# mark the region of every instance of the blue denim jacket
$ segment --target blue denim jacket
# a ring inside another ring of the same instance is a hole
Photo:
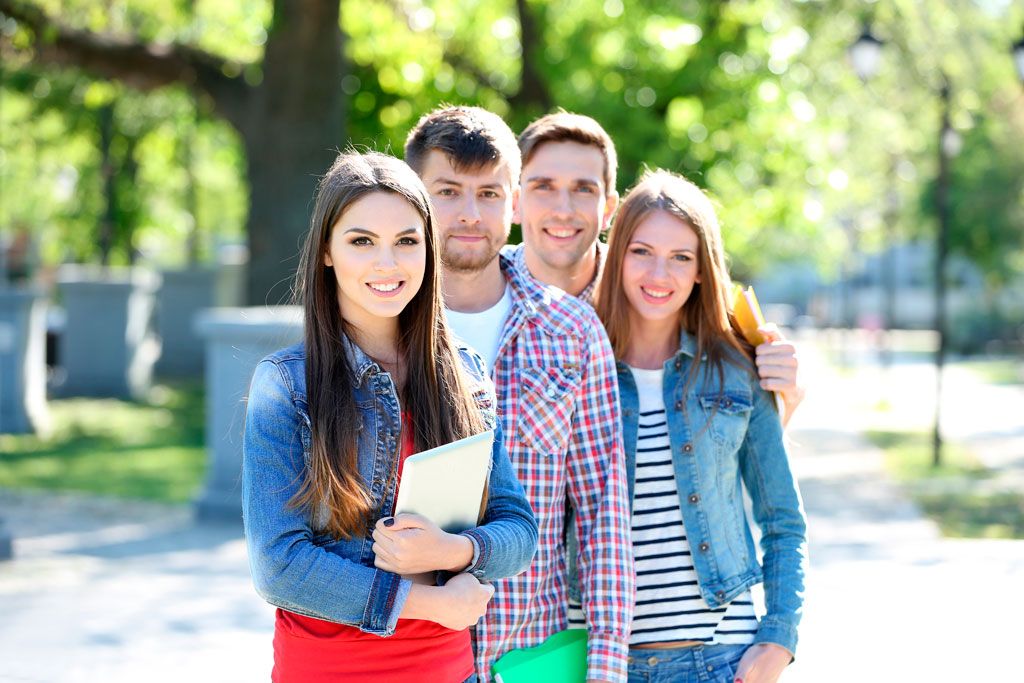
[[[295,613],[357,627],[364,631],[384,636],[392,635],[412,582],[374,567],[371,535],[375,519],[351,540],[337,540],[323,532],[322,513],[287,506],[301,485],[311,442],[305,383],[305,347],[300,344],[269,355],[257,366],[250,387],[244,438],[243,477],[243,510],[250,569],[257,592],[270,603]],[[513,472],[495,414],[495,391],[481,360],[474,352],[459,348],[476,401],[488,426],[495,429],[487,508],[481,526],[463,532],[474,545],[473,561],[466,570],[483,581],[507,577],[524,571],[533,559],[538,537],[537,525],[523,489]],[[354,376],[355,399],[362,418],[358,442],[358,467],[376,510],[391,511],[397,491],[393,476],[400,433],[400,406],[390,376],[353,344],[345,343]]]
[[[679,351],[664,364],[663,394],[679,501],[702,596],[712,609],[727,603],[757,583],[764,582],[766,613],[761,619],[755,642],[774,642],[795,653],[801,616],[807,559],[804,515],[796,481],[789,466],[780,419],[771,394],[759,388],[757,379],[743,367],[724,362],[722,383],[716,371],[700,359],[703,366],[684,394],[684,389],[695,355],[696,339],[683,331]],[[620,360],[617,370],[630,503],[632,511],[636,466],[639,402],[635,381],[628,366]],[[745,484],[753,503],[754,518],[762,532],[763,567],[758,564],[752,535],[745,516],[741,483]]]

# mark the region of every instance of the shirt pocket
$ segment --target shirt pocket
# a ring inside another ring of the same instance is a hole
[[[566,450],[571,436],[576,394],[579,384],[579,371],[554,367],[522,369],[519,374],[520,394],[517,420],[519,437],[533,450],[547,456],[563,454]]]
[[[750,397],[728,392],[720,395],[716,394],[703,395],[699,397],[700,404],[709,423],[709,431],[715,442],[721,446],[726,453],[736,452],[744,439],[752,409],[752,401]]]

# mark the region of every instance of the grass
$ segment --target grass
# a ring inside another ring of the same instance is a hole
[[[172,502],[189,500],[196,492],[205,470],[204,425],[204,396],[201,382],[155,385],[148,402],[135,402],[113,399],[74,398],[50,401],[52,429],[48,435],[0,435],[0,486],[15,488],[35,488],[80,491],[110,496]]]
[[[1013,385],[1024,384],[1024,363],[1018,358],[1001,358],[997,359],[974,359],[962,361],[960,364],[974,374],[982,381],[988,384],[1005,385]]]
[[[944,444],[943,459],[939,467],[933,466],[931,434],[917,432],[875,431],[865,433],[870,441],[883,450],[887,469],[901,483],[926,514],[937,522],[946,536],[972,538],[1007,538],[1024,539],[1024,491],[1000,488],[995,475],[973,458],[967,450],[956,445]]]

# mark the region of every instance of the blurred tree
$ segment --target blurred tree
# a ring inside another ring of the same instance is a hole
[[[250,303],[275,303],[287,297],[287,282],[295,265],[298,237],[306,228],[313,178],[328,168],[341,135],[343,104],[338,85],[343,74],[337,0],[275,0],[262,61],[244,64],[174,40],[160,44],[140,39],[116,39],[88,9],[84,16],[108,32],[100,33],[54,19],[36,5],[0,0],[0,11],[30,31],[33,38],[22,47],[36,60],[49,64],[78,66],[146,91],[172,84],[183,84],[205,100],[238,131],[246,152],[250,198],[247,222],[250,253],[248,296]]]
[[[294,267],[299,235],[305,229],[315,180],[344,142],[400,153],[407,130],[421,114],[443,102],[477,104],[503,115],[516,131],[555,106],[595,116],[616,140],[620,157],[619,191],[626,190],[644,164],[678,170],[709,190],[720,203],[725,237],[736,277],[745,278],[790,259],[811,260],[828,270],[849,250],[848,238],[875,249],[894,235],[929,229],[915,202],[931,177],[934,107],[916,85],[933,71],[933,55],[941,51],[957,88],[955,124],[967,132],[994,93],[1016,84],[1005,48],[1013,10],[1005,0],[930,2],[732,0],[726,3],[601,0],[522,0],[481,3],[471,0],[242,0],[238,3],[63,0],[57,22],[53,0],[0,0],[0,12],[19,21],[0,26],[6,81],[40,73],[32,64],[76,65],[152,92],[175,122],[162,126],[153,104],[154,124],[136,146],[140,192],[163,194],[164,201],[141,200],[143,223],[158,222],[177,212],[195,220],[174,233],[183,243],[197,221],[218,230],[243,216],[245,204],[213,214],[241,191],[210,170],[213,156],[249,184],[248,229],[253,256],[251,301],[281,301],[284,283]],[[889,65],[867,92],[844,63],[845,52],[868,16],[905,39],[917,71]],[[93,188],[61,219],[77,225],[102,213],[97,151],[82,146],[95,138],[95,103],[88,104],[86,123],[65,123],[77,132],[65,163],[79,169],[78,186]],[[922,14],[930,13],[943,49],[930,49]],[[160,174],[172,170],[173,196],[160,183]],[[144,254],[157,238],[142,228]],[[69,69],[44,73],[55,86]],[[999,137],[1007,154],[1018,137]],[[20,105],[0,114],[6,124]],[[188,112],[194,96],[200,122]],[[228,120],[238,137],[215,121]],[[194,133],[200,150],[185,142]],[[977,84],[968,77],[978,62]],[[20,91],[36,100],[30,84]],[[21,143],[6,146],[10,158]],[[133,122],[126,109],[121,124]]]

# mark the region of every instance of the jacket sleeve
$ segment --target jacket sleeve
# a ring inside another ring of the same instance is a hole
[[[283,609],[303,615],[357,627],[366,632],[384,636],[392,635],[412,584],[395,574],[349,561],[316,545],[308,509],[292,507],[289,502],[302,485],[305,474],[303,440],[308,438],[308,425],[293,403],[286,376],[275,362],[265,360],[257,366],[250,388],[243,443],[243,516],[250,568],[256,590],[268,602]]]
[[[460,533],[471,540],[474,550],[471,563],[465,570],[483,581],[511,577],[524,571],[530,566],[538,545],[538,528],[534,513],[526,497],[522,486],[514,472],[505,445],[505,441],[496,411],[495,387],[488,375],[484,360],[475,352],[463,346],[459,353],[473,383],[473,398],[487,426],[493,428],[494,435],[489,473],[487,505],[480,526]]]
[[[461,533],[472,540],[474,547],[473,560],[466,570],[481,580],[494,580],[516,575],[529,568],[537,548],[538,540],[538,529],[534,514],[521,485],[514,473],[506,450],[500,424],[495,424],[487,504],[481,525]]]
[[[624,455],[621,432],[615,362],[607,337],[599,321],[595,315],[583,342],[586,346],[568,456],[568,494],[575,512],[575,529],[578,541],[578,560],[581,596],[588,629],[588,678],[624,682],[626,678],[628,645],[635,595],[635,585]]]
[[[762,532],[763,570],[766,613],[760,623],[754,642],[768,642],[780,645],[795,654],[798,639],[797,628],[801,618],[804,590],[804,579],[807,563],[806,524],[798,487],[790,466],[778,411],[774,408],[772,395],[754,385],[753,390],[753,407],[745,438],[739,450],[739,462],[743,479],[751,497],[754,517]]]

